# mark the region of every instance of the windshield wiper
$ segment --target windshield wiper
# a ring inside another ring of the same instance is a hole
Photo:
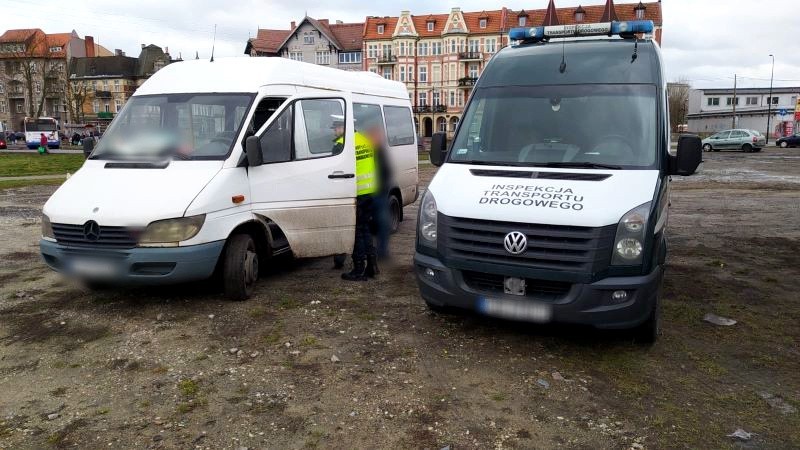
[[[473,160],[450,160],[446,162],[453,163],[473,165],[482,165],[503,166],[518,166],[520,163],[512,162],[491,161]]]
[[[549,162],[547,163],[536,163],[532,166],[542,167],[565,168],[587,168],[600,169],[621,170],[622,166],[615,165],[587,162]]]

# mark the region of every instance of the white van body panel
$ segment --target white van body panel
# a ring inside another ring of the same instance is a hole
[[[574,173],[579,170],[540,168],[518,168],[498,166],[479,166],[449,163],[441,167],[429,187],[436,201],[438,211],[448,216],[455,217],[510,222],[593,227],[599,227],[618,223],[622,215],[639,205],[652,200],[659,174],[658,170],[599,170],[579,169],[580,173],[610,174],[610,178],[600,181],[561,180],[474,176],[469,169],[513,171],[518,170]]]
[[[43,211],[53,223],[74,224],[83,224],[89,220],[110,226],[143,227],[156,220],[183,217],[188,206],[221,169],[223,161],[172,161],[165,169],[117,169],[105,168],[106,160],[87,160],[78,171],[61,185],[45,204]]]

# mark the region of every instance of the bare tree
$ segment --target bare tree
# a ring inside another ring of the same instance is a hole
[[[84,120],[84,113],[83,108],[88,96],[89,91],[87,82],[82,80],[67,82],[66,87],[67,107],[72,121],[76,123],[82,123]]]
[[[689,92],[691,88],[688,80],[684,78],[680,78],[674,82],[668,84],[667,89],[670,125],[671,131],[678,131],[679,125],[686,124],[688,110]]]

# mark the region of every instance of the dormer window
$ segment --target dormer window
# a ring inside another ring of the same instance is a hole
[[[378,34],[384,34],[385,25],[381,24],[377,26],[377,30]]]
[[[645,14],[646,6],[640,1],[636,7],[634,8],[636,20],[642,20],[645,18]]]
[[[49,52],[54,53],[63,51],[63,47],[59,46],[54,46],[49,48]]]
[[[427,31],[431,32],[434,31],[434,27],[435,25],[433,21],[428,21],[427,24]]]
[[[584,21],[585,14],[585,10],[579,5],[579,7],[575,10],[574,17],[576,23],[579,23]]]
[[[526,21],[527,17],[523,16],[520,16],[518,19],[518,25],[522,27],[526,26]]]
[[[485,29],[487,25],[487,19],[484,18],[479,20],[479,26],[481,29]]]

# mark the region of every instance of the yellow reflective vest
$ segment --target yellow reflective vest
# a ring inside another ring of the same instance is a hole
[[[368,138],[358,132],[354,133],[355,146],[356,168],[356,183],[358,196],[373,194],[378,191],[377,174],[375,158],[373,145]],[[344,142],[343,136],[336,139],[335,143],[342,146]]]

